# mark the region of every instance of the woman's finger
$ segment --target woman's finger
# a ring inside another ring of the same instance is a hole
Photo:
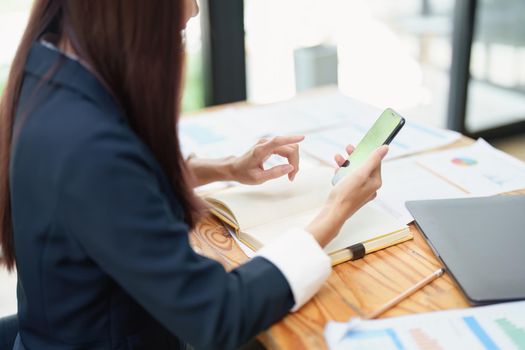
[[[366,200],[366,203],[373,201],[377,196],[377,192],[373,192]]]
[[[293,166],[294,170],[288,174],[290,181],[293,181],[296,175],[299,170],[299,163],[300,159],[299,152],[299,147],[296,145],[288,145],[282,146],[274,149],[273,153],[281,156],[287,158],[289,164]]]
[[[369,176],[371,176],[379,169],[381,162],[384,158],[388,152],[388,146],[384,145],[383,145],[373,152],[369,157],[365,164],[361,168],[364,173]]]
[[[265,182],[269,180],[275,179],[288,174],[295,170],[294,169],[292,165],[288,164],[283,164],[285,165],[279,165],[266,170],[260,173],[258,180],[261,182]]]
[[[334,157],[335,161],[339,168],[340,167],[347,166],[347,158],[342,156],[341,154],[336,154]],[[346,146],[346,151],[348,155],[352,154],[355,148],[352,144],[348,144],[350,145]]]
[[[337,153],[334,157],[335,161],[338,166],[338,167],[342,167],[346,161],[346,160],[342,155],[338,154]]]
[[[263,153],[272,153],[275,148],[287,145],[294,144],[298,143],[304,140],[304,136],[300,135],[294,135],[290,136],[277,136],[272,138],[267,141],[256,146],[256,148],[260,148]]]

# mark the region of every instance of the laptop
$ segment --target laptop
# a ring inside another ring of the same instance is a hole
[[[525,195],[459,199],[410,201],[405,204],[415,219],[416,223],[436,255],[442,262],[449,273],[472,305],[480,305],[525,299]]]

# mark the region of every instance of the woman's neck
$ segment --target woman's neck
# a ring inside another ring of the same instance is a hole
[[[57,44],[57,48],[64,53],[70,56],[74,57],[78,57],[78,55],[76,51],[67,36],[63,35],[62,37]]]

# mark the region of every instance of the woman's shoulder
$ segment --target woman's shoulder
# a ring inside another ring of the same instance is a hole
[[[30,164],[37,162],[46,164],[46,170],[59,172],[73,170],[71,167],[82,162],[93,168],[105,166],[119,159],[131,159],[139,160],[145,164],[152,164],[153,159],[145,146],[134,132],[117,108],[108,104],[102,105],[66,89],[61,89],[48,95],[44,102],[34,105],[25,117],[21,107],[15,128],[19,128],[19,132],[14,140],[12,157],[14,170],[19,170]]]
[[[61,182],[59,174],[69,174],[73,176],[79,172],[92,174],[98,169],[108,169],[120,164],[150,169],[155,168],[156,161],[146,146],[132,129],[123,111],[99,79],[82,64],[63,56],[60,52],[47,48],[40,44],[35,44],[28,59],[18,105],[14,131],[11,168],[13,175],[30,176],[38,165],[41,174],[55,174],[54,178],[48,179],[55,184]]]
[[[28,147],[44,153],[58,148],[71,150],[81,146],[104,139],[111,138],[122,141],[126,141],[132,144],[139,141],[123,118],[111,109],[105,109],[90,101],[67,93],[62,93],[61,96],[53,96],[49,102],[38,104],[26,115],[20,112],[14,128],[19,130],[18,134],[14,141],[17,146],[26,148]]]
[[[122,111],[102,83],[82,64],[65,56],[56,50],[52,50],[44,45],[38,43],[33,46],[26,65],[24,80],[20,94],[15,125],[15,147],[31,150],[44,156],[48,153],[62,153],[61,150],[73,150],[91,143],[110,138],[115,140],[126,141],[131,145],[141,143],[130,128]]]

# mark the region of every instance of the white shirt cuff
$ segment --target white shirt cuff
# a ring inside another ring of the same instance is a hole
[[[292,229],[279,237],[259,250],[256,255],[265,258],[274,264],[282,273],[290,286],[295,302],[292,311],[296,311],[302,307],[305,303],[315,295],[329,276],[331,272],[331,260],[311,234],[304,230],[300,229]]]

